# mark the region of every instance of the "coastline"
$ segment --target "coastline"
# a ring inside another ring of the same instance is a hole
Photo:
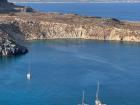
[[[53,12],[53,13],[33,12],[12,12],[4,14],[1,13],[0,16],[1,17],[0,22],[0,32],[1,30],[0,37],[0,56],[3,55],[12,55],[16,54],[13,50],[17,49],[18,47],[20,53],[23,54],[27,53],[29,51],[24,47],[23,49],[22,42],[19,41],[33,40],[37,40],[58,39],[74,39],[95,40],[111,41],[130,42],[140,42],[140,22],[136,21],[132,21],[120,20],[113,18],[105,18],[93,16],[83,16],[75,14],[68,14]],[[10,46],[11,46],[10,51],[8,46]],[[4,48],[1,46],[6,45]],[[20,8],[24,10],[24,7]],[[17,5],[13,5],[13,7],[16,6]],[[4,42],[2,41],[5,40]],[[7,44],[8,41],[8,45]]]

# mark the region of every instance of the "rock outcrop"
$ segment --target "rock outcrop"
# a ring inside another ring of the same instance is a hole
[[[12,37],[11,37],[6,33],[2,30],[0,28],[0,56],[6,56],[15,55],[19,55],[27,53],[28,51],[26,48],[18,44],[14,41]]]
[[[5,13],[18,12],[26,12],[24,11],[29,12],[33,12],[35,11],[31,8],[30,7],[18,6],[14,4],[9,2],[6,0],[0,0],[0,13]]]

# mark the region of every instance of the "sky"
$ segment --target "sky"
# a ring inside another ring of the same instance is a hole
[[[96,2],[94,1],[99,2],[117,2],[115,1],[119,2],[117,1],[122,2],[140,2],[140,0],[10,0],[8,1],[17,2],[26,2],[31,1],[36,2],[34,1],[39,2],[37,1],[44,2]]]

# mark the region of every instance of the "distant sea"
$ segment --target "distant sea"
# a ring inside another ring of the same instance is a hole
[[[66,40],[55,39],[57,40],[39,40],[27,42],[27,46],[29,50],[28,54],[22,56],[12,57],[0,57],[0,105],[76,105],[82,103],[82,92],[85,91],[85,101],[87,104],[94,105],[97,83],[97,81],[100,81],[100,86],[99,97],[102,101],[108,105],[140,105],[140,43],[127,42],[107,41],[83,40],[82,39],[76,40],[72,39]],[[84,15],[93,16],[112,17],[124,20],[133,20],[138,21],[140,20],[140,16],[139,12],[140,8],[140,4],[82,4],[76,3],[78,4],[19,4],[22,5],[27,5],[39,10],[43,12],[50,12],[73,13]],[[26,80],[26,75],[30,68],[31,72],[31,81]]]
[[[33,8],[42,12],[53,12],[68,13],[72,13],[87,16],[98,16],[108,18],[115,18],[123,20],[138,21],[140,21],[140,12],[139,14],[140,8],[140,3],[19,3],[19,5],[23,5],[32,7]]]

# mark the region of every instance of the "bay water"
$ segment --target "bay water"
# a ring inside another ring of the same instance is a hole
[[[0,58],[0,104],[3,105],[76,105],[82,102],[82,92],[85,91],[85,102],[91,105],[94,105],[95,96],[96,92],[97,82],[100,81],[100,88],[99,95],[100,99],[108,105],[140,105],[140,65],[140,43],[126,42],[106,41],[84,40],[69,40],[63,39],[65,40],[56,39],[58,40],[34,41],[27,42],[27,46],[29,50],[29,53],[25,55],[16,57],[4,57]],[[48,12],[49,11],[53,12],[72,13],[76,13],[82,15],[94,16],[113,17],[118,18],[124,20],[131,20],[140,21],[140,15],[138,12],[140,9],[140,4],[18,4],[21,5],[27,5],[44,12]],[[26,75],[29,69],[31,67],[31,79],[29,82],[26,78]]]

